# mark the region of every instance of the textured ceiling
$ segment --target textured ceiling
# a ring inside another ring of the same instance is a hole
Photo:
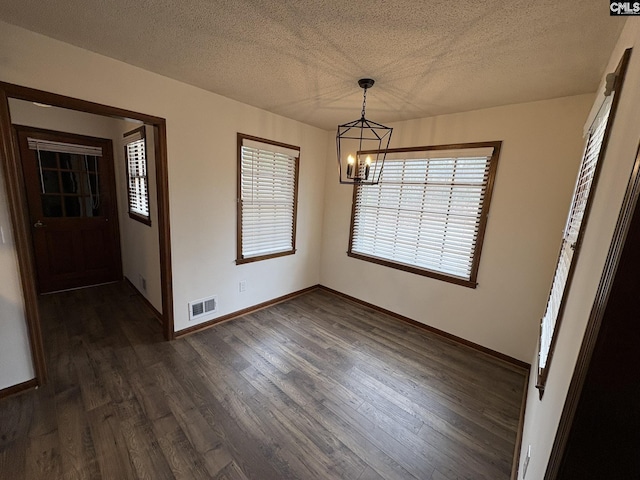
[[[602,0],[461,0],[457,1],[379,0],[87,0],[0,0],[0,19],[25,28],[261,108],[327,129],[359,117],[363,93],[355,81],[364,76],[377,80],[367,97],[367,117],[381,123],[471,110],[493,106],[594,92],[625,20],[609,16],[608,3]]]

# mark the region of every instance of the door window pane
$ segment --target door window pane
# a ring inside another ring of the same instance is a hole
[[[58,172],[57,170],[43,170],[41,179],[42,185],[43,193],[60,193],[60,188]]]
[[[74,194],[79,193],[80,189],[79,190],[78,172],[62,171],[61,173],[63,193],[70,194]]]
[[[46,151],[39,151],[40,163],[43,168],[49,168],[56,169],[58,168],[56,155],[54,152]]]
[[[61,197],[58,195],[41,195],[42,207],[43,217],[63,217],[62,204]]]
[[[74,170],[78,171],[85,170],[84,155],[64,153],[60,153],[60,169]]]
[[[65,217],[78,217],[82,216],[81,197],[73,196],[64,196],[65,212]]]
[[[87,166],[87,170],[91,172],[97,172],[98,170],[98,157],[94,156],[89,156],[89,154],[86,158]]]

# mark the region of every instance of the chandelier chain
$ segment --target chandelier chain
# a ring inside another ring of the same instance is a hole
[[[361,113],[363,120],[365,117],[366,99],[367,89],[365,86],[363,96],[363,102],[362,111]]]

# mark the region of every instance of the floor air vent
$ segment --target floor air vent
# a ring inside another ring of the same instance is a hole
[[[189,302],[189,320],[196,320],[204,317],[210,314],[217,312],[217,296],[213,296],[208,298]]]

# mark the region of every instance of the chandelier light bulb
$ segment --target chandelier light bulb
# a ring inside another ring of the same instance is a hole
[[[352,179],[353,175],[353,171],[355,160],[353,156],[349,154],[347,161],[347,177]]]

